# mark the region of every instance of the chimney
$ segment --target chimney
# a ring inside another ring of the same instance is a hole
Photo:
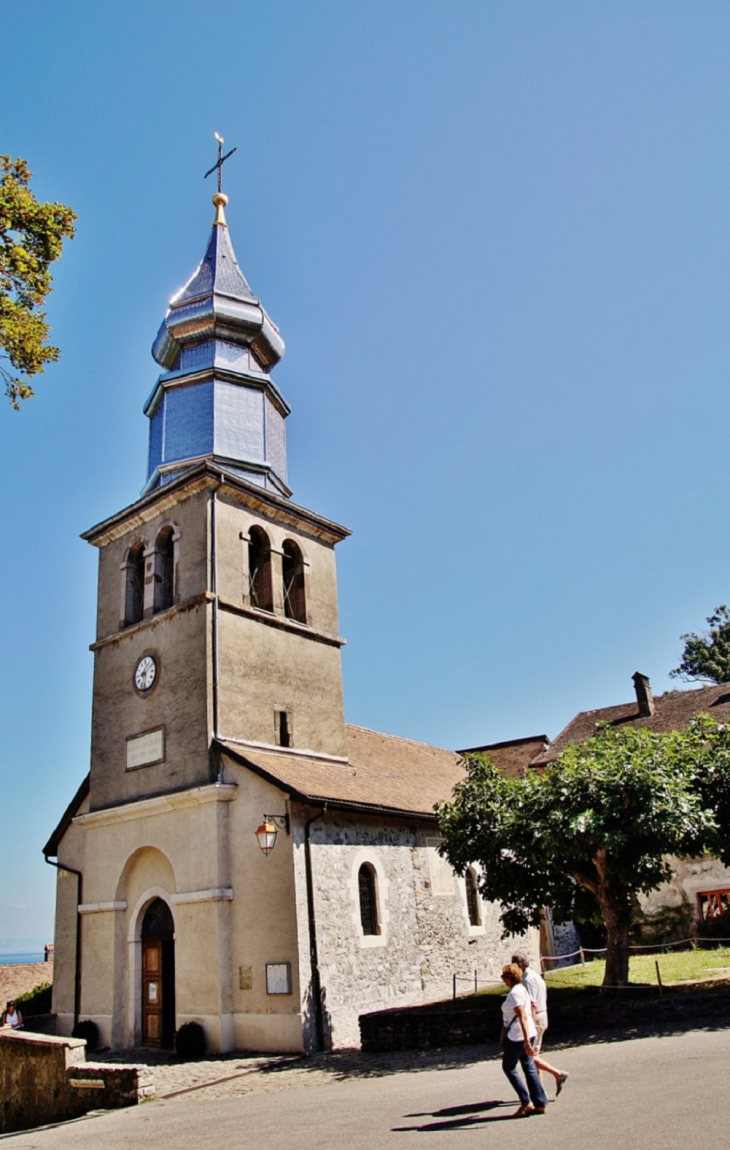
[[[655,713],[656,707],[648,676],[636,672],[632,677],[635,689],[639,715],[648,717]]]

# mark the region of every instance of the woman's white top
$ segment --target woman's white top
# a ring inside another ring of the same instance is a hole
[[[511,1041],[523,1041],[524,1037],[518,1014],[515,1009],[520,1006],[524,1007],[527,1028],[531,1041],[536,1035],[536,1029],[532,1014],[530,997],[526,989],[521,983],[516,983],[506,997],[502,1007],[503,1020],[504,1026],[508,1027],[507,1036]]]
[[[20,1026],[20,1018],[16,1010],[11,1011],[6,1011],[5,1019],[6,1025],[12,1028],[16,1028]]]

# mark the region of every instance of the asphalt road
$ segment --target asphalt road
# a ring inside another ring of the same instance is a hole
[[[496,1060],[443,1070],[403,1071],[380,1077],[353,1077],[350,1081],[208,1100],[203,1092],[91,1117],[60,1126],[0,1138],[13,1150],[132,1150],[170,1147],[176,1150],[348,1150],[476,1148],[563,1150],[567,1147],[596,1150],[727,1150],[730,1143],[729,1030],[716,1030],[574,1047],[554,1054],[553,1062],[571,1075],[560,1098],[543,1116],[510,1121],[516,1102]]]

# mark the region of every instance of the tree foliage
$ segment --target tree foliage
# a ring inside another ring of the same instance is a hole
[[[726,605],[720,605],[706,620],[709,629],[704,633],[688,633],[680,636],[685,645],[682,660],[679,666],[670,672],[670,677],[679,678],[685,681],[701,681],[718,684],[730,681],[730,611]]]
[[[49,329],[42,306],[53,285],[49,266],[60,257],[64,240],[74,236],[76,215],[70,208],[58,203],[39,203],[30,188],[31,171],[24,160],[2,155],[0,160],[0,374],[5,384],[5,393],[14,409],[19,410],[22,401],[34,394],[28,378],[44,370],[44,365],[58,359],[60,350],[47,342]]]
[[[642,728],[602,728],[589,740],[568,747],[553,765],[520,779],[506,779],[484,755],[465,756],[466,776],[455,788],[453,800],[437,807],[444,854],[458,873],[474,862],[481,865],[480,891],[485,899],[502,904],[501,919],[506,933],[518,933],[538,924],[543,907],[551,907],[559,921],[567,921],[575,914],[577,889],[589,892],[597,901],[607,932],[606,987],[627,984],[631,921],[638,908],[638,894],[654,890],[670,874],[666,855],[696,856],[711,848],[720,852],[719,825],[714,813],[724,802],[730,817],[730,741],[725,730],[706,718],[694,721],[686,731],[658,734]]]

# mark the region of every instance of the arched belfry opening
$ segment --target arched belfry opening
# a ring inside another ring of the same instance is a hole
[[[144,599],[145,557],[145,543],[139,540],[129,551],[126,562],[125,573],[124,626],[129,626],[141,621],[143,617]]]
[[[249,533],[248,557],[249,573],[249,590],[251,606],[269,612],[273,612],[273,602],[271,572],[271,547],[269,537],[263,529],[257,526],[252,526]]]
[[[283,545],[282,556],[283,594],[285,613],[286,617],[301,623],[307,623],[306,610],[304,574],[304,564],[301,551],[296,543],[291,540],[286,540]]]
[[[155,552],[154,613],[166,610],[174,604],[174,529],[168,526],[159,533],[155,545]]]
[[[175,981],[174,920],[168,904],[162,898],[155,898],[148,906],[143,918],[141,930],[142,946],[142,1040],[145,1045],[172,1048],[175,1034]]]

